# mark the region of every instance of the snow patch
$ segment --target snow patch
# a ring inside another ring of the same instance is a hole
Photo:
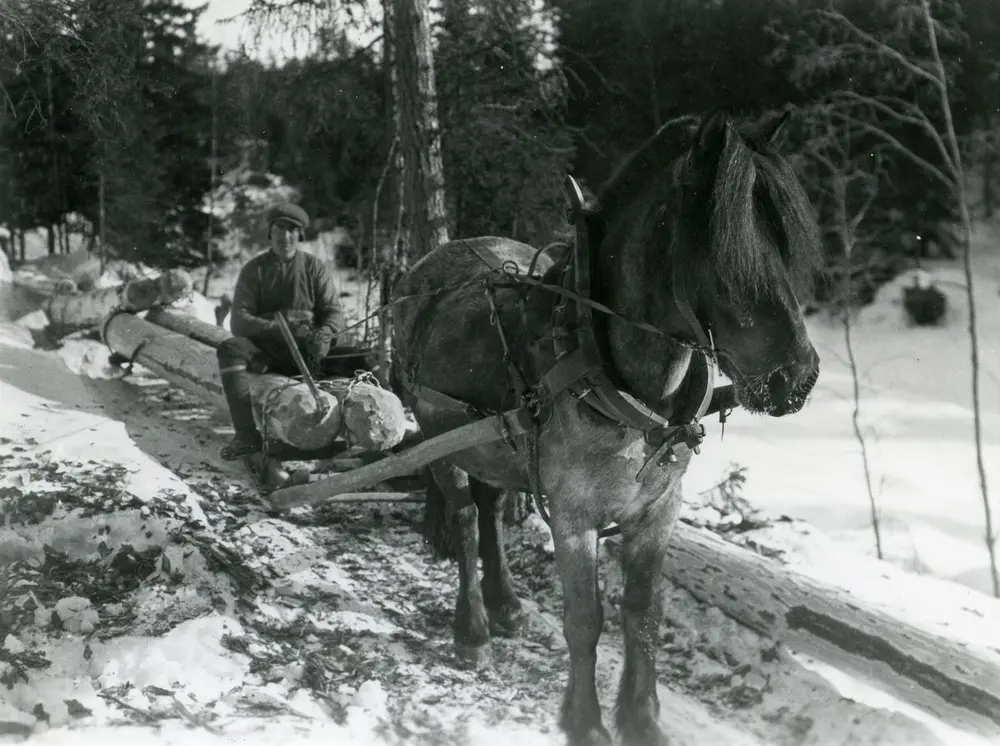
[[[240,636],[245,633],[238,619],[218,614],[213,614],[182,623],[160,638],[124,636],[101,643],[93,643],[88,674],[103,687],[115,687],[128,682],[140,689],[151,686],[167,689],[182,689],[197,701],[213,702],[243,683],[249,664],[248,659],[225,648],[220,641],[224,635]]]
[[[95,340],[75,338],[68,338],[63,340],[58,352],[59,357],[63,360],[70,371],[78,375],[92,379],[116,379],[121,377],[122,373],[121,369],[109,363],[110,354],[108,348],[102,343]]]

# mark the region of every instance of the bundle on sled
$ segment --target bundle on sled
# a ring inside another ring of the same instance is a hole
[[[342,436],[346,446],[358,446],[367,451],[385,451],[400,443],[406,432],[406,421],[401,402],[394,394],[384,389],[371,377],[363,376],[354,379],[336,378],[318,382],[320,400],[324,402],[323,410],[306,383],[275,374],[256,375],[252,385],[254,418],[259,431],[266,436],[304,452],[323,450]]]
[[[57,293],[49,297],[42,307],[49,321],[48,333],[54,340],[82,330],[98,328],[105,317],[117,310],[136,312],[147,310],[155,306],[169,305],[185,297],[191,292],[193,285],[190,275],[185,270],[176,269],[166,271],[156,277],[135,279],[115,286],[96,289],[80,293]]]
[[[311,460],[325,458],[357,445],[367,451],[386,451],[400,443],[406,433],[406,419],[402,404],[397,397],[366,376],[323,380],[318,383],[321,404],[304,382],[273,373],[251,375],[251,389],[254,415],[258,428],[268,439],[268,456],[278,460]],[[215,349],[229,334],[220,329],[175,311],[158,311],[145,320],[124,311],[107,317],[102,327],[102,340],[123,361],[134,362],[217,407],[225,409],[226,405]]]

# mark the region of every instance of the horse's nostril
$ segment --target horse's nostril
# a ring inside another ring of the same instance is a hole
[[[770,375],[768,379],[768,390],[770,401],[776,404],[784,403],[789,397],[791,393],[791,387],[789,383],[788,378],[784,370],[777,370]]]

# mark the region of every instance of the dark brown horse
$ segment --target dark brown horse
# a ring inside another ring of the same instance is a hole
[[[655,664],[661,621],[665,549],[681,505],[681,479],[691,457],[691,449],[677,448],[673,462],[648,464],[659,448],[656,440],[587,403],[587,392],[543,380],[573,341],[560,340],[568,328],[552,326],[567,298],[555,292],[573,251],[538,256],[532,247],[504,238],[482,237],[445,244],[421,259],[395,289],[395,372],[425,436],[435,435],[468,422],[469,412],[498,413],[518,406],[525,391],[549,395],[537,430],[514,432],[506,441],[464,450],[430,467],[452,515],[461,578],[453,631],[458,653],[476,662],[487,653],[491,634],[514,632],[523,616],[504,553],[499,495],[502,488],[527,491],[538,482],[547,499],[563,591],[564,630],[572,663],[560,721],[571,745],[610,743],[595,688],[596,648],[603,624],[597,582],[598,531],[614,522],[620,526],[623,542],[625,663],[617,700],[616,725],[625,745],[666,744],[660,723]],[[589,219],[594,254],[592,297],[616,314],[596,313],[593,324],[607,376],[617,389],[673,422],[685,411],[698,417],[707,361],[716,355],[720,368],[733,380],[739,404],[749,411],[779,416],[798,412],[818,377],[818,356],[808,338],[793,289],[796,277],[814,268],[820,244],[812,209],[790,166],[775,150],[774,138],[783,121],[740,127],[718,112],[693,129],[665,127],[631,158],[599,195],[600,212]],[[541,283],[498,282],[491,295],[484,290],[500,261],[516,267],[523,279],[533,267]],[[480,555],[484,564],[481,584],[477,564]]]

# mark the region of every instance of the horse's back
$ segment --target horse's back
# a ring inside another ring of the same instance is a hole
[[[539,250],[529,245],[509,238],[485,236],[448,242],[428,253],[412,266],[393,291],[393,297],[398,304],[393,312],[395,345],[405,347],[408,340],[414,339],[414,326],[419,318],[449,295],[452,299],[465,298],[471,303],[486,302],[482,287],[476,278],[482,278],[493,269],[481,254],[491,252],[502,264],[513,263],[520,273],[526,273]],[[536,269],[544,271],[553,263],[547,251],[536,263]],[[463,323],[464,319],[456,318],[454,323]]]
[[[491,268],[478,252],[486,250],[494,255],[502,262],[515,262],[522,272],[527,270],[537,251],[533,246],[511,239],[491,236],[484,236],[447,242],[427,254],[415,263],[399,285],[410,285],[409,292],[417,291],[417,284],[429,290],[461,282],[487,273]]]

